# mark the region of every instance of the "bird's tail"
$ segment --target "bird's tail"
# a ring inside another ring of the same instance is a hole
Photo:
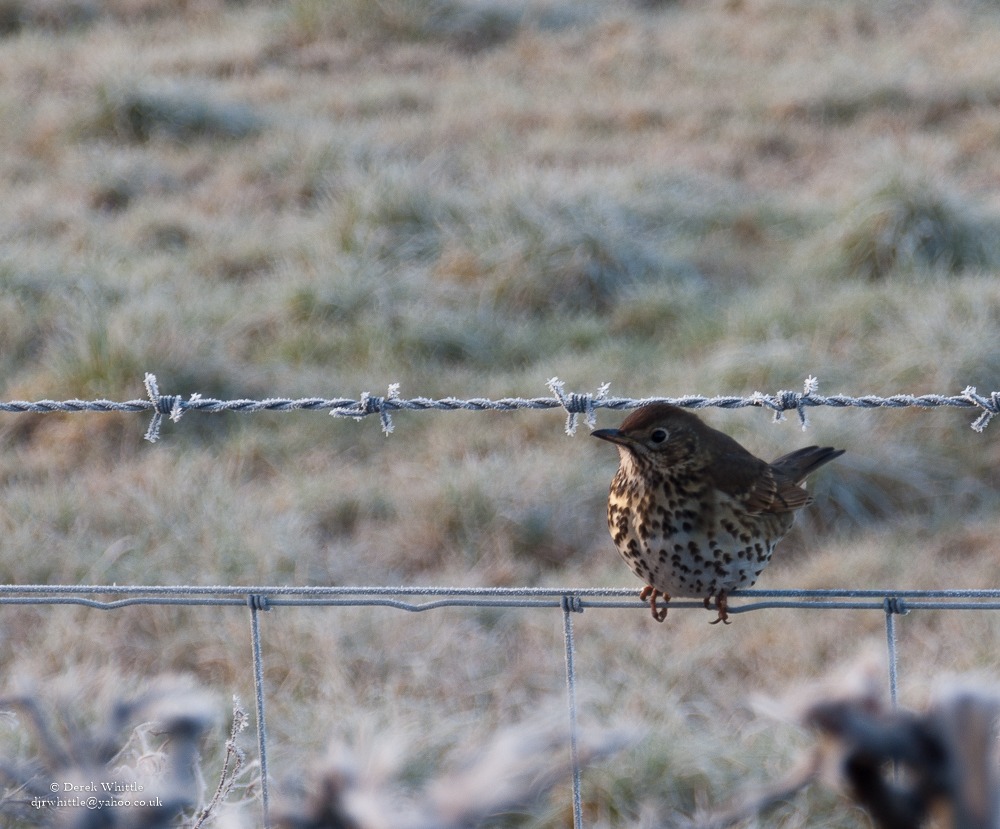
[[[842,455],[847,450],[837,450],[831,447],[824,447],[810,446],[795,451],[772,462],[771,466],[783,472],[795,481],[796,485],[801,484],[808,475],[823,465]]]

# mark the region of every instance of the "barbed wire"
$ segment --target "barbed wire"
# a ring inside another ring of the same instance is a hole
[[[332,416],[360,419],[378,414],[386,436],[394,430],[391,414],[400,411],[499,411],[563,409],[567,414],[565,432],[572,436],[576,432],[578,416],[582,414],[590,429],[596,426],[595,409],[627,410],[659,401],[690,409],[714,408],[733,409],[750,407],[765,408],[774,412],[776,421],[784,420],[786,411],[796,411],[804,431],[808,425],[807,408],[822,406],[838,408],[926,408],[949,407],[982,410],[970,427],[981,433],[995,415],[1000,414],[1000,390],[981,396],[975,386],[968,386],[958,395],[928,394],[921,395],[901,394],[884,397],[873,395],[854,396],[844,395],[823,396],[817,393],[818,382],[812,375],[806,379],[802,392],[783,390],[773,394],[755,392],[748,396],[700,396],[629,398],[609,396],[609,384],[602,384],[596,393],[566,392],[564,383],[554,376],[547,384],[554,397],[522,398],[401,398],[398,383],[389,384],[387,395],[377,396],[364,391],[359,398],[282,398],[218,400],[193,393],[186,401],[181,395],[161,395],[155,375],[147,373],[144,380],[148,398],[121,402],[102,399],[53,401],[49,400],[0,402],[0,412],[37,414],[91,412],[154,413],[144,438],[152,442],[158,441],[163,418],[168,417],[176,424],[187,411],[210,413],[235,412],[243,413],[329,410]]]

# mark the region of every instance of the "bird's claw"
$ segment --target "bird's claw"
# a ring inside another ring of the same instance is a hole
[[[640,593],[640,601],[649,601],[652,615],[655,620],[662,623],[666,619],[668,610],[666,604],[671,598],[657,589],[647,585]],[[662,595],[664,599],[664,605],[662,609],[658,609],[656,603],[657,598]]]
[[[729,620],[727,594],[725,590],[720,590],[715,597],[715,606],[718,613],[718,618],[709,624],[715,625],[721,622],[726,625],[732,624]],[[704,604],[706,609],[710,609],[710,603],[711,597],[705,597]]]

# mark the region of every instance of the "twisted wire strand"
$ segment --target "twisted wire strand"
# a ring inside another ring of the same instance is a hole
[[[982,432],[994,416],[1000,414],[1000,390],[980,395],[974,386],[968,386],[959,394],[898,394],[887,397],[868,395],[856,397],[843,394],[824,396],[817,393],[818,382],[811,376],[806,379],[803,391],[778,391],[775,395],[757,392],[747,396],[700,396],[630,398],[609,396],[609,384],[603,384],[596,393],[566,392],[564,383],[556,378],[547,381],[553,397],[520,398],[401,398],[398,383],[391,384],[385,397],[363,392],[359,398],[281,398],[220,400],[193,394],[186,400],[181,396],[160,394],[156,377],[148,372],[144,381],[149,398],[121,402],[102,399],[86,401],[81,399],[0,402],[0,412],[37,414],[89,412],[154,413],[145,437],[152,443],[158,440],[163,418],[168,417],[176,424],[187,411],[210,413],[236,412],[243,413],[328,410],[332,416],[360,419],[378,414],[385,435],[393,431],[392,413],[400,411],[502,411],[563,409],[567,414],[566,433],[575,435],[578,415],[584,415],[586,424],[592,428],[596,425],[595,410],[601,408],[618,411],[637,408],[650,403],[663,402],[690,409],[716,408],[733,409],[752,407],[769,409],[775,413],[775,420],[783,420],[787,411],[795,411],[804,431],[808,425],[807,408],[822,406],[837,408],[923,408],[951,407],[980,410],[980,415],[971,425],[975,431]]]

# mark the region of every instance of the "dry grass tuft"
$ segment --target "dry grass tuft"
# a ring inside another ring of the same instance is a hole
[[[944,193],[929,181],[897,176],[878,188],[855,208],[848,220],[840,245],[848,272],[866,278],[879,280],[895,270],[936,269],[954,273],[965,270],[994,269],[1000,264],[1000,246],[997,242],[999,225]]]
[[[99,17],[101,13],[100,5],[90,0],[4,0],[0,5],[0,36],[9,36],[17,34],[26,28],[39,28],[59,31],[88,24]]]
[[[501,44],[511,39],[518,31],[526,10],[522,4],[499,3],[492,0],[388,0],[371,4],[362,0],[344,0],[332,3],[321,0],[298,0],[292,11],[293,30],[296,40],[312,41],[322,37],[353,38],[413,42],[443,43],[462,52],[472,54]]]
[[[97,110],[90,125],[85,131],[94,136],[107,136],[126,142],[146,142],[156,137],[188,142],[196,138],[231,139],[244,138],[261,130],[265,121],[248,106],[221,103],[211,100],[198,91],[176,89],[160,90],[130,89],[113,90],[102,88],[99,93]]]

